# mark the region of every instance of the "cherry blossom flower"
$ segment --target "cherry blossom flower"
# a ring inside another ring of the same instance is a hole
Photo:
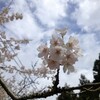
[[[0,36],[4,39],[6,39],[6,37],[5,32],[0,32]]]
[[[60,46],[54,46],[56,47],[51,47],[50,50],[50,59],[54,60],[59,62],[61,59],[62,61],[62,59],[64,55],[64,51],[62,47]]]
[[[77,48],[74,48],[73,53],[78,57],[83,56],[82,53],[82,48],[81,50],[78,46]]]
[[[51,59],[47,59],[48,64],[47,68],[48,66],[51,70],[58,69],[60,65],[58,62]]]
[[[36,72],[37,71],[38,76],[41,76],[46,77],[46,73],[48,73],[48,68],[44,65],[42,63],[42,67],[38,68],[37,68]]]
[[[70,36],[68,43],[66,43],[66,48],[69,49],[75,49],[73,48],[78,47],[78,43],[79,43],[78,39],[74,38],[76,37]]]
[[[5,60],[5,56],[4,55],[0,55],[0,63],[3,63]]]
[[[74,70],[74,68],[73,63],[74,65],[77,60],[78,62],[78,58],[75,54],[68,50],[64,56],[63,60],[62,61],[61,65],[63,65],[63,70],[64,72],[68,71],[68,73],[75,71]]]
[[[45,65],[49,64],[47,62],[47,60],[48,58],[45,57],[43,58],[42,59],[43,62],[41,62]]]
[[[75,64],[76,60],[77,62],[78,60],[77,56],[73,53],[69,53],[71,54],[66,54],[64,58],[63,63],[64,65],[68,64],[72,65]]]
[[[71,73],[69,72],[74,72],[75,70],[74,66],[69,64],[65,65],[63,67],[64,74],[67,70],[67,74]]]
[[[67,71],[69,73],[75,71],[73,64],[75,64],[76,61],[78,61],[78,57],[81,56],[81,49],[79,47],[78,43],[79,43],[78,39],[74,38],[76,37],[70,36],[70,37],[67,43],[64,43],[63,36],[66,34],[67,30],[65,29],[61,30],[56,30],[57,32],[61,34],[61,36],[54,34],[50,40],[50,45],[48,48],[46,44],[44,44],[38,47],[39,54],[38,55],[41,59],[42,57],[42,59],[44,66],[45,66],[51,70],[55,70],[58,69],[58,68],[63,66],[63,71],[65,72]],[[62,35],[62,39],[61,37]]]
[[[38,57],[41,57],[39,58],[43,57],[47,57],[49,52],[49,50],[46,44],[43,44],[39,46],[37,50],[39,51]]]
[[[53,35],[51,40],[50,41],[51,46],[59,46],[63,45],[63,40],[59,37],[57,35]]]

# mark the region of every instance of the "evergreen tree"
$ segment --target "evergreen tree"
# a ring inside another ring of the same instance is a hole
[[[92,98],[91,96],[93,95],[91,93],[82,89],[81,88],[79,95],[79,99],[77,100],[95,100],[93,99]],[[91,82],[84,76],[86,75],[81,75],[80,80],[79,78],[80,84],[78,85],[82,86],[80,85],[84,85]]]
[[[79,78],[80,84],[78,85],[84,85],[88,83],[90,83],[90,81],[84,76],[86,75],[81,74],[80,80]]]
[[[76,97],[76,96],[73,91],[65,92],[67,91],[63,92],[57,97],[57,100],[77,100]],[[67,85],[66,87],[68,87]]]
[[[99,54],[99,59],[95,60],[93,70],[93,74],[94,78],[93,83],[95,83],[100,82],[100,52]],[[94,97],[95,95],[95,100],[99,100],[99,98],[100,90],[96,91],[95,90]],[[98,86],[94,86],[96,87],[94,89],[100,88]]]
[[[94,62],[93,72],[94,78],[94,79],[93,83],[100,82],[100,53],[99,55],[99,59]]]
[[[99,96],[100,90],[92,92],[87,91],[82,93],[80,92],[83,91],[83,90],[80,91],[79,100],[99,100]],[[93,72],[93,76],[94,78],[93,83],[95,83],[100,82],[100,53],[99,55],[99,59],[96,59],[94,63]],[[80,81],[80,85],[83,85],[87,83],[90,83],[90,81],[86,79],[84,75],[81,75]],[[98,88],[98,86],[97,88],[95,85],[94,90]]]

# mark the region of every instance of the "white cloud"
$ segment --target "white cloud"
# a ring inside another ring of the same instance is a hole
[[[42,0],[44,1],[38,0],[15,0],[11,6],[11,12],[15,12],[14,13],[18,12],[23,14],[23,19],[18,21],[11,22],[5,26],[7,27],[7,28],[15,34],[17,34],[17,36],[22,37],[26,37],[33,38],[37,35],[35,34],[38,34],[37,37],[41,35],[41,36],[45,35],[43,33],[43,28],[47,27],[50,28],[55,28],[57,24],[58,21],[64,17],[68,16],[67,15],[67,11],[68,3],[67,5],[68,0]],[[41,28],[41,25],[46,26]]]
[[[69,0],[64,1],[66,0],[43,0],[41,3],[41,0],[36,0],[38,1],[34,1],[33,5],[35,2],[36,8],[35,13],[34,13],[38,19],[39,19],[41,23],[48,26],[49,27],[54,27],[56,25],[57,21],[63,17],[68,16],[66,15],[67,7],[67,1]]]
[[[15,13],[18,12],[18,13],[22,13],[23,14],[23,18],[24,19],[20,20],[15,21],[17,20],[8,23],[7,25],[6,23],[6,27],[12,32],[13,35],[13,33],[17,35],[20,39],[22,37],[26,38],[26,37],[34,39],[36,36],[37,33],[38,35],[41,31],[41,29],[38,25],[35,19],[34,19],[32,14],[26,2],[24,1],[26,0],[20,0],[22,1],[18,0],[16,0],[13,2],[16,3],[11,6],[12,9],[10,10]],[[13,10],[15,11],[12,11]]]
[[[48,38],[49,35],[50,37],[53,32],[51,29],[53,29],[58,23],[59,19],[63,19],[63,17],[71,17],[67,15],[68,5],[68,0],[42,0],[44,1],[38,0],[28,1],[29,4],[27,4],[26,0],[17,0],[13,1],[15,2],[12,6],[12,7],[14,10],[14,12],[19,12],[23,13],[24,18],[22,20],[11,22],[5,26],[12,31],[12,33],[16,34],[19,38],[24,37],[33,38],[31,39],[35,40],[28,45],[21,51],[19,56],[26,66],[27,65],[29,64],[30,66],[32,59],[34,63],[35,61],[34,57],[35,58],[37,58],[37,53],[36,49],[40,42],[39,41],[45,34]],[[65,83],[66,82],[72,86],[78,85],[79,81],[80,74],[85,74],[88,79],[93,80],[92,72],[93,64],[96,58],[98,58],[98,54],[100,51],[100,44],[97,40],[97,37],[95,33],[91,33],[83,34],[79,33],[81,34],[72,34],[70,35],[75,35],[80,41],[81,48],[83,49],[84,56],[80,58],[78,62],[75,65],[76,70],[77,68],[77,72],[72,74],[68,75],[61,73],[60,80],[60,84],[62,87]],[[98,0],[76,0],[71,0],[71,1],[79,6],[79,7],[75,9],[75,12],[73,13],[73,17],[77,22],[78,25],[83,29],[88,30],[86,31],[100,30],[100,21],[99,19],[100,15],[99,11],[100,9],[99,5],[100,1]],[[44,31],[38,23],[36,19],[36,17],[41,24],[46,25],[49,29],[46,31]],[[67,34],[66,38],[64,39],[67,39],[70,34]],[[45,85],[45,82],[40,81],[43,83],[40,85]],[[50,83],[48,82],[47,82],[48,84]],[[54,99],[55,100],[54,97],[52,100]]]
[[[24,18],[21,20],[11,22],[5,26],[12,32],[11,34],[14,34],[12,33],[16,34],[20,39],[22,37],[27,38],[25,37],[32,38],[33,39],[35,35],[36,34],[41,32],[41,30],[40,32],[41,28],[39,28],[37,24],[30,14],[31,13],[26,14],[23,14]]]
[[[99,17],[100,19],[100,12],[99,14],[100,10],[100,6],[99,3],[100,5],[100,0],[79,0],[81,1],[77,0],[78,1],[73,3],[76,3],[78,7],[75,8],[75,12],[72,14],[74,19],[76,20],[78,25],[84,30],[89,31],[99,31],[100,29],[100,22]]]

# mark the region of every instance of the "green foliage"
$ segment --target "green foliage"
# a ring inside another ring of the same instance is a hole
[[[79,100],[94,100],[91,98],[92,94],[91,93],[86,91],[82,89],[81,88],[79,96]],[[78,80],[80,80],[80,84],[78,85],[82,86],[80,85],[84,85],[91,82],[84,76],[86,75],[81,75],[80,79]]]
[[[99,59],[94,62],[93,72],[94,78],[94,82],[93,80],[94,84],[96,82],[100,82],[100,53],[99,55]]]
[[[80,80],[79,78],[80,84],[78,85],[84,85],[88,83],[90,83],[90,81],[84,76],[86,75],[81,74]]]

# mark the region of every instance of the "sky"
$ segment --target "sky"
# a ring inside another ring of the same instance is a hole
[[[77,86],[79,82],[79,78],[81,74],[84,74],[91,82],[93,79],[93,71],[92,73],[93,66],[95,59],[98,59],[98,55],[100,51],[100,32],[99,34],[100,28],[100,5],[100,0],[13,0],[13,1],[10,6],[10,12],[14,12],[14,13],[18,12],[23,14],[23,19],[21,20],[10,22],[6,24],[5,25],[5,29],[9,35],[14,36],[19,39],[26,38],[32,39],[34,41],[32,41],[27,45],[23,47],[19,54],[20,59],[21,59],[24,64],[31,65],[31,62],[34,63],[37,61],[37,47],[38,47],[40,43],[44,42],[48,42],[48,41],[53,33],[54,29],[67,27],[68,28],[68,32],[66,36],[66,40],[71,35],[76,37],[79,39],[80,45],[83,51],[83,55],[75,65],[76,72],[68,75],[66,73],[64,74],[61,70],[60,75],[60,85],[64,87],[65,82],[71,86]],[[6,6],[11,2],[11,0],[5,1],[7,0],[0,0],[0,9],[1,9]],[[51,100],[52,97],[55,100],[54,96],[49,98],[47,98],[47,100]],[[44,85],[45,81],[39,84],[41,84],[41,86]]]

